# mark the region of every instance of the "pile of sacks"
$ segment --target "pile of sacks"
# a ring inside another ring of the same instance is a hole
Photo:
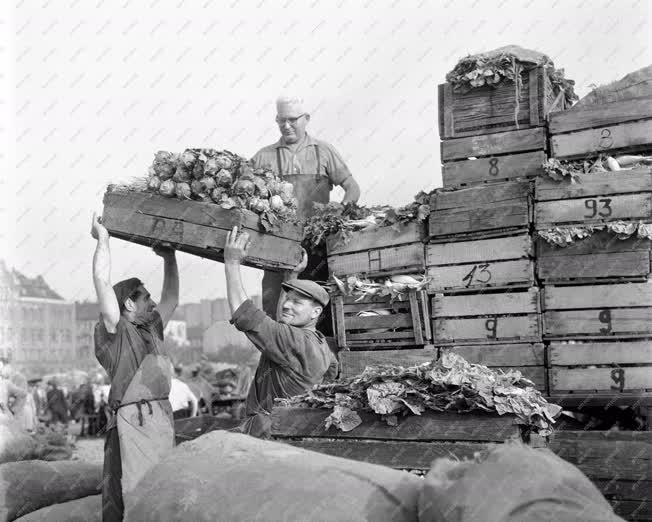
[[[142,522],[166,520],[215,521],[268,521],[289,520],[316,521],[440,522],[518,522],[553,520],[557,522],[587,520],[607,522],[621,520],[593,484],[578,469],[547,450],[536,450],[517,443],[502,444],[471,461],[437,460],[425,478],[384,467],[312,452],[284,444],[216,430],[179,446],[143,477],[130,498],[125,498],[126,520]]]
[[[26,433],[14,419],[4,415],[0,420],[0,464],[8,462],[37,459],[51,461],[66,460],[72,457],[73,450],[71,442],[66,435],[47,428],[39,427],[38,431],[32,434]]]

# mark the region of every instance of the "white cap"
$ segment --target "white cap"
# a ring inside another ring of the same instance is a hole
[[[278,98],[276,102],[277,110],[277,115],[281,117],[288,118],[298,117],[306,113],[304,106],[303,99],[295,96],[291,96],[283,95]]]

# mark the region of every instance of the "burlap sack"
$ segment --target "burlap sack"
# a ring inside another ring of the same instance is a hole
[[[0,522],[10,521],[47,506],[101,493],[102,471],[102,465],[73,461],[48,462],[37,460],[32,461],[12,462],[0,465]]]
[[[16,522],[101,522],[102,518],[101,508],[102,504],[102,495],[93,495],[82,498],[46,507],[33,512],[17,519]]]
[[[165,458],[145,475],[134,491],[135,504],[126,505],[126,521],[139,522],[170,520],[215,521],[265,521],[344,522],[349,521],[400,522],[417,521],[417,500],[422,479],[408,473],[304,450],[277,442],[259,440],[245,435],[214,431],[177,447]]]
[[[15,420],[6,416],[0,416],[0,464],[33,458],[37,445],[36,441],[28,434],[24,432]]]
[[[577,468],[547,450],[537,450],[515,443],[500,444],[486,456],[482,462],[458,462],[447,459],[437,459],[426,477],[419,499],[419,522],[571,522],[583,521],[602,522],[612,522],[623,520],[614,514],[610,505],[588,478]]]
[[[647,97],[652,97],[652,65],[650,65],[628,74],[619,80],[596,88],[576,103],[572,109],[580,109],[589,108],[593,106],[632,99]]]

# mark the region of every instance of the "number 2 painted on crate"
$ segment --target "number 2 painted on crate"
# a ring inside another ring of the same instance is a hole
[[[486,335],[488,339],[496,339],[497,337],[497,318],[490,318],[485,321],[485,329],[490,333]]]
[[[490,168],[489,169],[489,175],[494,177],[499,175],[498,158],[491,158],[489,161]]]
[[[484,284],[488,283],[491,279],[491,272],[488,270],[489,264],[482,264],[478,265],[474,265],[472,269],[462,280],[463,282],[468,280],[465,286],[468,288],[474,280],[479,283]]]
[[[616,368],[611,370],[611,378],[618,386],[611,385],[611,390],[616,390],[621,392],[624,391],[625,385],[625,370],[621,368]]]
[[[599,200],[593,199],[587,199],[584,203],[586,208],[590,211],[588,215],[585,215],[585,218],[593,218],[599,215],[599,216],[604,218],[608,217],[612,215],[611,198],[604,198]],[[598,203],[602,203],[602,208],[598,209]]]
[[[613,145],[613,138],[611,135],[611,129],[602,129],[600,135],[599,148],[604,149],[610,149]]]
[[[601,323],[606,324],[606,326],[599,329],[600,333],[604,334],[608,334],[612,332],[612,324],[611,309],[604,309],[599,312],[598,318]]]

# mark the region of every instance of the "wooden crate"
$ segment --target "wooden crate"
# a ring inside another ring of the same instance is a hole
[[[534,286],[534,251],[532,238],[528,233],[499,238],[454,242],[429,244],[425,246],[427,273],[429,279],[428,292],[449,292],[466,291],[483,288],[500,289]]]
[[[331,301],[337,340],[339,349],[364,350],[384,349],[401,346],[410,347],[427,345],[431,338],[428,308],[427,295],[425,291],[411,291],[407,300],[390,302],[390,297],[379,297],[367,298],[362,301],[356,301],[357,297],[345,296],[334,296]],[[390,315],[358,316],[359,312],[382,310],[390,311]]]
[[[511,131],[485,135],[446,140],[441,142],[441,159],[442,163],[465,160],[472,158],[485,158],[510,154],[521,154],[526,152],[547,150],[547,137],[545,129],[541,127],[531,129]]]
[[[579,175],[576,182],[566,181],[556,181],[544,176],[536,180],[535,202],[535,224],[537,229],[546,229],[559,225],[600,223],[617,220],[649,220],[652,216],[652,168],[634,170]]]
[[[454,346],[440,347],[440,356],[447,352],[456,353],[471,363],[481,364],[493,369],[501,369],[505,371],[514,370],[520,371],[524,377],[533,381],[537,389],[543,392],[547,391],[546,379],[547,375],[545,363],[545,349],[543,343],[515,343],[511,344],[479,345]]]
[[[619,239],[616,235],[606,231],[595,232],[590,238],[578,240],[566,247],[559,247],[548,243],[541,238],[537,239],[537,276],[547,284],[572,284],[596,282],[646,281],[650,273],[650,252],[652,242],[634,237],[624,240]]]
[[[471,186],[504,181],[535,178],[544,175],[543,164],[547,157],[544,150],[535,151],[516,154],[498,155],[486,157],[479,157],[474,160],[465,159],[465,160],[445,162],[442,166],[442,183],[445,188],[462,188]]]
[[[354,232],[348,241],[344,244],[340,234],[327,238],[328,265],[330,274],[340,276],[344,275],[357,274],[365,275],[370,277],[403,273],[423,272],[425,268],[425,257],[423,240],[425,236],[425,224],[413,222],[395,227],[382,227],[367,231]]]
[[[551,342],[548,349],[549,374],[548,379],[551,396],[569,394],[588,396],[595,394],[616,396],[621,395],[631,397],[636,403],[652,392],[652,340],[622,340],[613,342],[603,341],[569,343],[560,341]]]
[[[611,503],[616,513],[628,520],[652,520],[652,432],[632,431],[555,431],[549,439],[548,448],[560,457],[578,467],[594,484]]]
[[[566,113],[552,114],[550,119],[551,145],[552,155],[557,158],[577,158],[605,153],[635,152],[652,148],[652,97],[603,104],[593,107],[571,110]]]
[[[515,84],[511,82],[502,82],[495,87],[487,86],[472,89],[464,93],[454,91],[450,82],[438,86],[439,109],[439,132],[442,140],[466,136],[472,136],[516,129],[524,129],[545,125],[550,110],[563,110],[565,103],[563,94],[559,97],[555,94],[546,69],[542,67],[537,67],[522,74],[522,87],[517,101],[515,97]],[[515,116],[518,102],[518,111]]]
[[[617,283],[613,284],[570,286],[546,286],[542,292],[544,315],[544,339],[605,339],[652,336],[652,285],[648,283]]]
[[[103,223],[112,236],[135,243],[150,246],[162,243],[168,243],[178,250],[212,260],[223,261],[223,250],[227,235],[235,225],[247,231],[251,237],[251,244],[248,255],[242,263],[248,266],[273,270],[285,270],[295,267],[301,259],[301,243],[304,233],[298,224],[285,223],[272,232],[265,232],[260,225],[258,215],[250,211],[234,209],[226,210],[215,204],[169,198],[154,194],[146,193],[108,190],[104,197]]]
[[[340,370],[340,379],[346,379],[361,374],[367,366],[384,365],[396,365],[406,367],[417,365],[429,362],[437,358],[439,352],[434,347],[427,345],[422,348],[412,349],[393,350],[353,351],[346,350],[339,352]]]
[[[510,292],[449,295],[438,294],[433,297],[431,308],[433,320],[433,344],[438,345],[495,344],[533,342],[541,342],[541,327],[539,293],[535,287],[527,290],[515,290]]]
[[[411,415],[400,418],[397,426],[389,426],[377,415],[371,412],[358,412],[363,423],[347,433],[334,428],[324,429],[324,421],[333,410],[325,409],[275,407],[272,412],[272,438],[299,447],[332,455],[402,469],[429,469],[433,460],[440,457],[471,458],[475,452],[489,448],[488,443],[496,443],[514,439],[521,440],[521,432],[512,415],[501,416],[477,413],[432,412],[428,411],[419,416]]]
[[[532,222],[533,202],[533,187],[531,183],[513,181],[450,191],[440,192],[433,195],[430,201],[431,212],[429,218],[428,235],[431,243],[438,242],[457,241],[501,236],[518,231],[527,231]]]

